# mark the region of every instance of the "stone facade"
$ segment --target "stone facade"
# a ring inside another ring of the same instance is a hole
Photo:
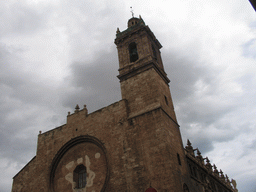
[[[194,150],[190,144],[184,149],[178,125],[168,84],[169,80],[165,72],[160,53],[161,45],[149,28],[142,19],[133,17],[128,22],[128,29],[121,33],[118,28],[115,42],[118,50],[119,62],[119,77],[121,86],[122,100],[89,114],[85,106],[80,110],[78,105],[74,113],[67,116],[67,123],[59,127],[38,135],[37,155],[18,173],[14,176],[12,192],[25,192],[29,191],[50,192],[120,192],[131,191],[142,192],[146,191],[173,192],[190,191],[194,192],[213,191],[237,191],[230,185],[230,181],[217,171],[212,169],[211,165],[205,163],[203,157],[194,155]],[[201,174],[202,178],[194,174]]]

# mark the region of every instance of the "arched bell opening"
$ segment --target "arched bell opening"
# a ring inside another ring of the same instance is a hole
[[[136,62],[134,61],[138,60],[139,56],[138,58],[137,46],[135,42],[133,42],[129,44],[129,48],[130,62]]]

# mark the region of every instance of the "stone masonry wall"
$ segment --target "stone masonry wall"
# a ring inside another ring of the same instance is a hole
[[[108,191],[117,191],[126,189],[126,183],[122,155],[123,157],[123,138],[124,130],[127,125],[126,118],[127,118],[126,107],[126,102],[124,99],[109,106],[94,112],[86,116],[83,110],[68,116],[67,124],[39,135],[38,138],[38,145],[36,159],[23,170],[14,178],[12,192],[29,191],[35,191],[42,190],[39,192],[47,192],[51,190],[49,189],[50,183],[51,164],[57,153],[67,142],[74,138],[84,135],[88,135],[96,138],[101,141],[107,150],[106,152],[107,164],[109,171],[109,178]],[[74,148],[70,148],[68,152],[72,154],[72,150],[78,150]],[[72,187],[69,189],[65,189],[65,191],[72,191]],[[75,155],[73,160],[77,162],[77,158]],[[84,146],[81,144],[81,151],[83,151]],[[61,176],[65,179],[65,174]],[[18,187],[24,185],[22,189]],[[69,162],[73,161],[69,158]],[[90,191],[88,187],[88,191]]]

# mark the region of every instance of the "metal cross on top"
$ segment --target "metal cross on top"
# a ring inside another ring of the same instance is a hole
[[[132,6],[130,7],[131,11],[130,12],[132,13],[132,17],[134,17],[134,13],[132,9]]]

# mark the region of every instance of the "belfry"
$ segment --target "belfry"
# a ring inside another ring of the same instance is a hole
[[[160,50],[162,46],[150,29],[141,18],[132,17],[128,22],[128,28],[122,32],[117,28],[115,43],[117,47],[119,61],[118,78],[120,82],[122,99],[108,106],[91,113],[87,111],[86,104],[81,110],[77,104],[74,113],[67,113],[67,123],[44,133],[39,132],[36,156],[14,176],[12,192],[34,191],[43,192],[153,192],[208,192],[212,191],[233,192],[237,191],[235,181],[224,176],[222,170],[218,171],[216,166],[211,164],[208,158],[203,158],[199,150],[193,148],[190,141],[184,149],[182,142],[179,125],[176,118],[169,86],[170,81],[165,72]]]

